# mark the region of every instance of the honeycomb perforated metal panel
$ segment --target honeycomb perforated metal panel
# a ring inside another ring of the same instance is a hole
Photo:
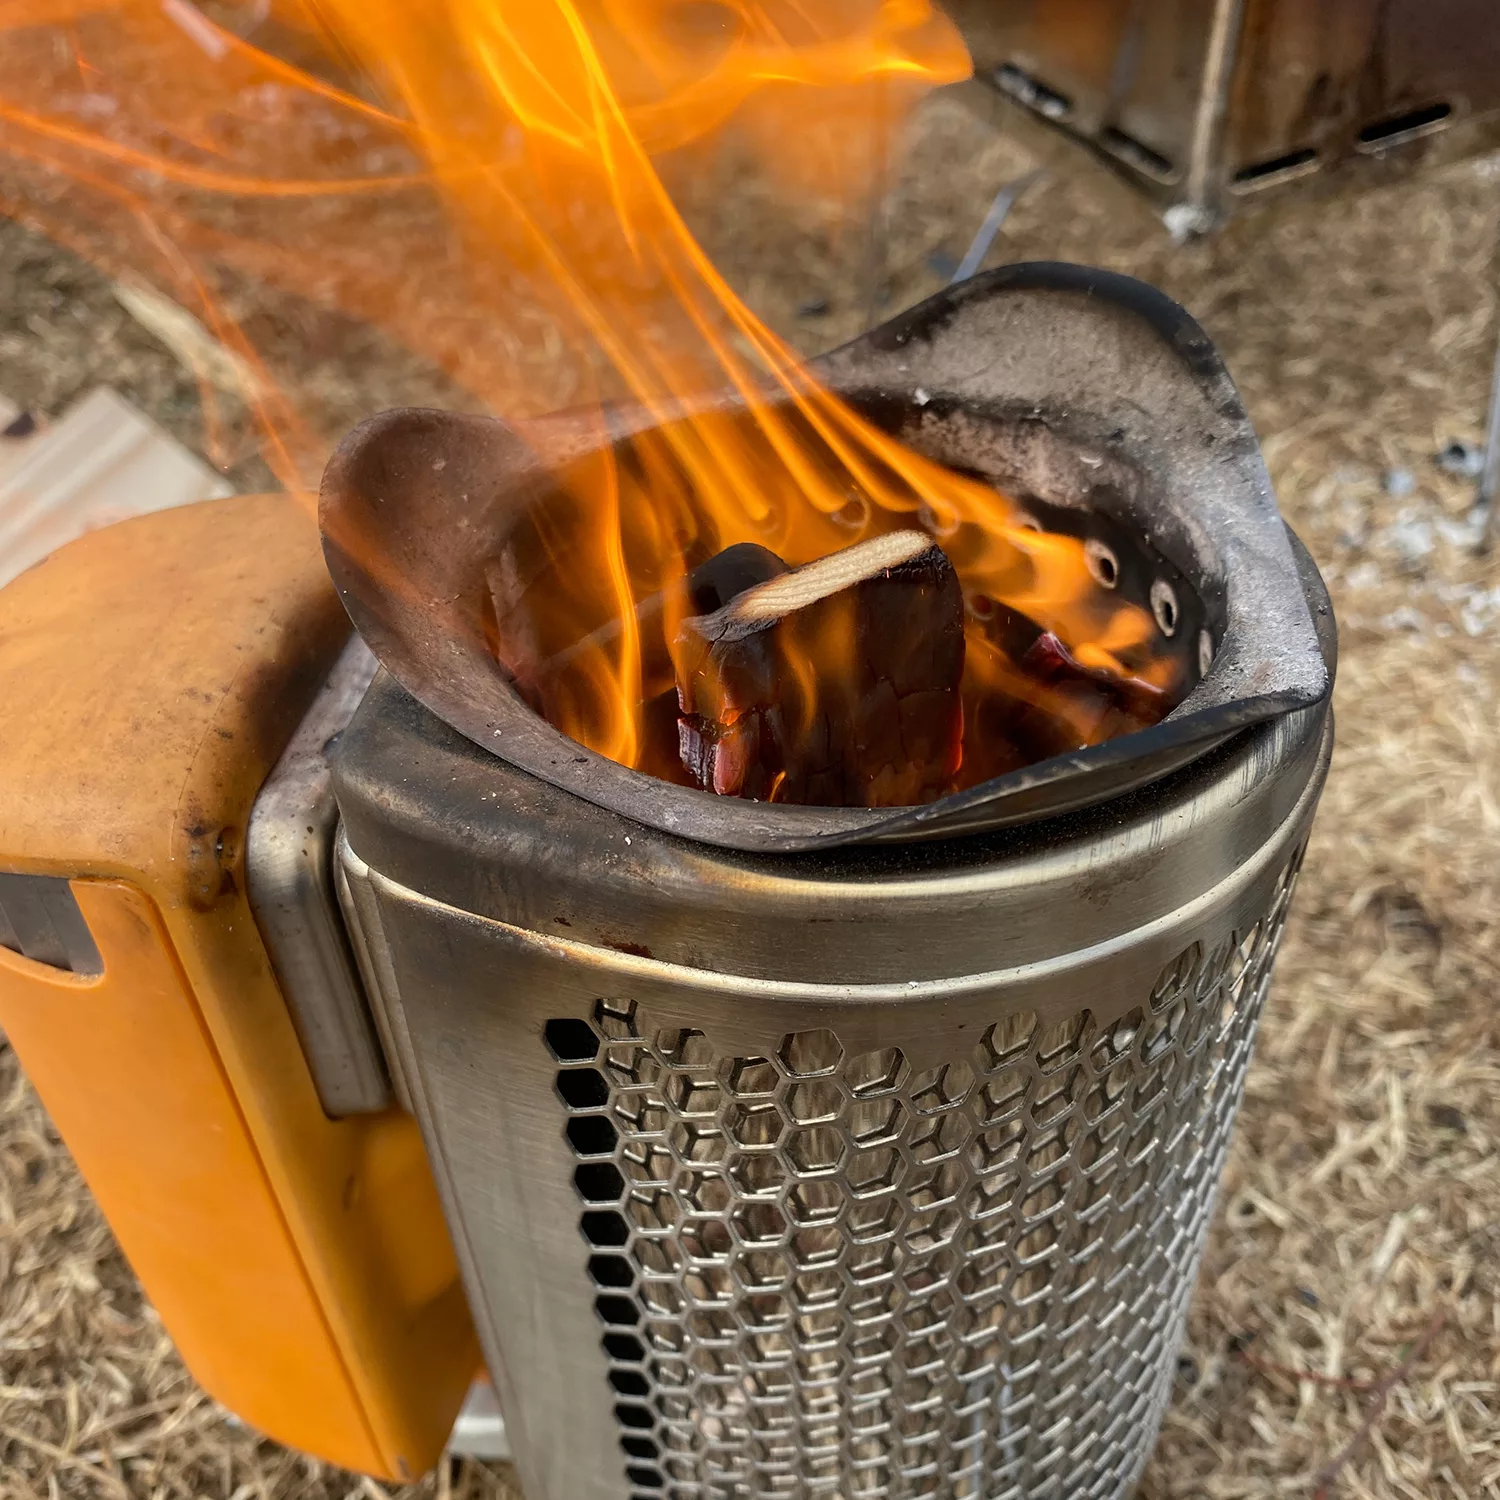
[[[831,1029],[791,1032],[768,1057],[723,1056],[696,1029],[658,1026],[632,999],[600,999],[587,1018],[553,1017],[544,1028],[569,1141],[618,1433],[633,1496],[692,1500],[744,1496],[1115,1497],[1140,1471],[1167,1399],[1184,1312],[1299,858],[1292,860],[1263,918],[1207,952],[1196,942],[1165,970],[1146,1003],[1100,1028],[1086,1009],[1046,1026],[1025,1012],[988,1025],[970,1048],[935,1067],[912,1068],[896,1045],[849,1055]]]
[[[489,758],[379,679],[346,735],[339,868],[346,910],[393,1065],[423,1129],[528,1500],[853,1500],[1114,1500],[1127,1494],[1154,1443],[1269,973],[1333,741],[1326,707],[1271,721],[1135,797],[1029,829],[931,846],[775,859],[695,845],[634,823]]]

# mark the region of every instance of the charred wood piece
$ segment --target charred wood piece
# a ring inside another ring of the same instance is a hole
[[[1166,693],[1144,680],[1084,665],[1058,636],[1004,605],[992,604],[983,613],[981,630],[1013,667],[1010,683],[986,681],[967,704],[971,742],[981,746],[985,775],[996,775],[1155,725],[1171,705]]]
[[[962,754],[963,599],[958,579],[944,552],[920,531],[901,531],[871,539],[746,590],[709,614],[685,620],[675,642],[681,761],[696,784],[722,795],[822,806],[906,806],[933,800],[951,789]]]

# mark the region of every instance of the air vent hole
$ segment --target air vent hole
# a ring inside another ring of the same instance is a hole
[[[1048,119],[1060,120],[1072,113],[1073,103],[1070,97],[1042,82],[1016,64],[1008,62],[997,68],[993,75],[996,86],[1002,91]]]
[[[1180,615],[1179,606],[1176,594],[1170,583],[1163,579],[1157,579],[1152,584],[1150,596],[1153,613],[1159,628],[1165,636],[1172,637],[1177,631]]]
[[[603,1296],[596,1299],[596,1309],[605,1322],[617,1326],[637,1326],[640,1320],[640,1310],[634,1302],[624,1297]],[[649,1421],[641,1425],[650,1425]]]
[[[1316,149],[1304,148],[1240,168],[1231,178],[1231,187],[1243,191],[1264,188],[1308,174],[1317,169],[1319,161]]]
[[[617,1333],[609,1333],[604,1340],[604,1347],[613,1360],[628,1363],[639,1363],[645,1359],[645,1348],[634,1336]]]
[[[1091,574],[1102,587],[1113,589],[1118,586],[1120,571],[1118,557],[1107,544],[1095,538],[1087,538],[1084,544],[1085,559]]]
[[[629,1262],[624,1257],[597,1255],[589,1260],[589,1274],[597,1286],[617,1288],[628,1287],[634,1282],[634,1275]]]
[[[622,1216],[617,1213],[592,1212],[583,1214],[582,1221],[583,1234],[590,1244],[601,1247],[618,1247],[627,1243],[629,1236],[628,1225]]]
[[[1438,102],[1370,123],[1359,132],[1357,140],[1360,149],[1370,151],[1384,149],[1432,132],[1447,125],[1451,120],[1454,112],[1451,103]]]
[[[559,1062],[592,1062],[598,1053],[598,1039],[593,1030],[586,1022],[574,1019],[553,1019],[546,1024],[544,1035],[549,1049]]]
[[[608,1087],[602,1075],[595,1070],[560,1071],[557,1078],[557,1088],[564,1101],[573,1109],[599,1109],[609,1100]]]
[[[625,1187],[624,1179],[618,1168],[611,1163],[592,1163],[579,1166],[575,1172],[575,1182],[580,1194],[588,1203],[617,1203],[623,1195]]]
[[[570,1118],[567,1128],[567,1138],[578,1156],[605,1156],[613,1153],[618,1141],[617,1132],[607,1118],[599,1115],[587,1115]]]

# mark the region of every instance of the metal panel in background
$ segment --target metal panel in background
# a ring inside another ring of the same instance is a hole
[[[1492,0],[1018,0],[948,0],[973,52],[978,73],[1038,117],[1085,141],[1164,210],[1175,229],[1201,230],[1271,196],[1369,184],[1500,145],[1500,29]]]

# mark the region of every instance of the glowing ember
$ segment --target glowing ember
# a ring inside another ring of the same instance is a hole
[[[250,367],[268,458],[289,488],[307,487],[328,447],[279,392],[255,331],[233,316],[235,277],[250,277],[378,325],[520,428],[552,405],[587,402],[599,413],[600,448],[559,475],[557,544],[544,580],[492,579],[499,655],[552,723],[618,762],[655,769],[662,642],[675,642],[695,609],[689,574],[728,547],[755,542],[794,568],[882,534],[922,527],[953,561],[965,598],[963,783],[1034,757],[1037,744],[1085,745],[1160,716],[1186,685],[1157,643],[1152,617],[1097,582],[1079,539],[1036,531],[1003,495],[918,457],[812,381],[791,351],[740,300],[694,240],[657,171],[664,155],[680,166],[727,128],[755,145],[787,188],[862,194],[871,130],[930,86],[966,76],[969,61],[954,28],[924,0],[326,0],[281,7],[245,41],[246,11],[173,0],[0,0],[0,134],[7,201],[115,272],[155,280]],[[640,402],[657,425],[631,442],[628,463],[604,437],[608,400]],[[525,615],[527,640],[508,638],[504,621]],[[1024,650],[995,620],[1019,621]],[[1047,728],[1017,731],[1021,709]]]

